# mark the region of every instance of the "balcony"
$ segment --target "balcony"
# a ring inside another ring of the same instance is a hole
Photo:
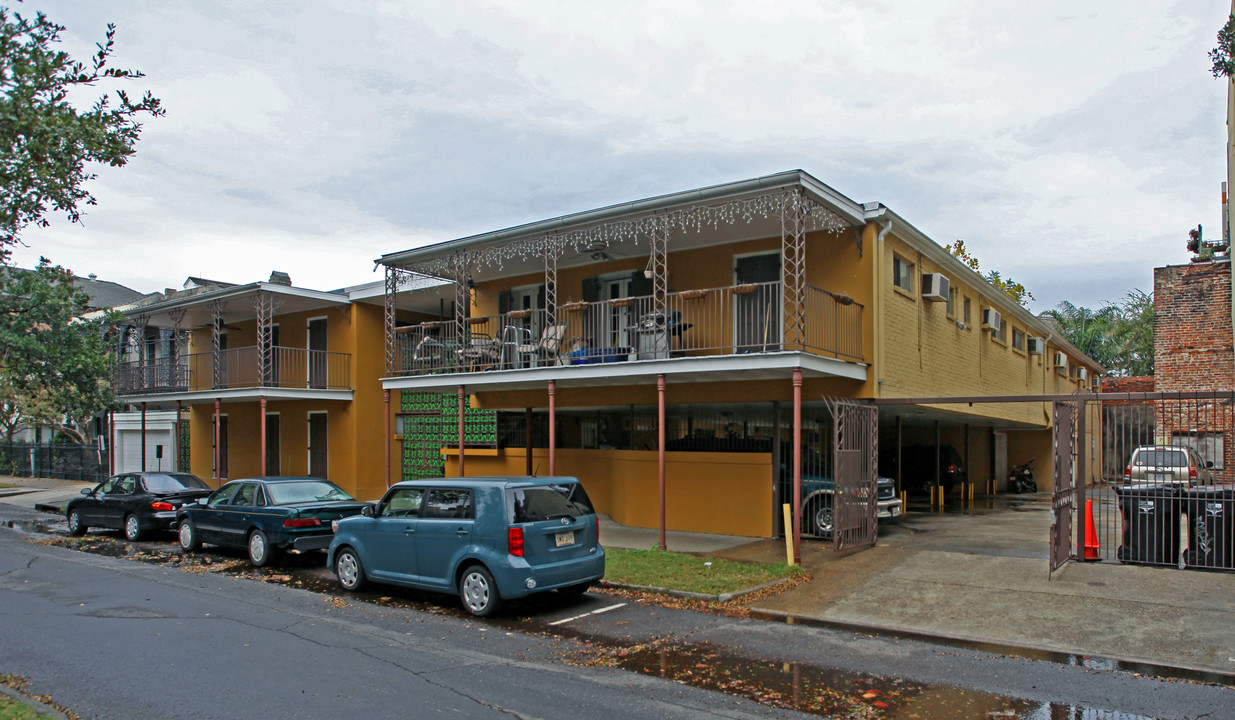
[[[216,365],[214,352],[192,353],[173,360],[166,358],[150,361],[125,361],[117,364],[113,377],[113,389],[118,396],[144,395],[261,388],[329,390],[350,390],[350,354],[276,346],[269,349],[264,369],[259,367],[259,347],[253,346],[221,350]]]
[[[558,305],[555,324],[549,326],[545,310],[525,310],[466,319],[462,331],[453,319],[398,328],[395,333],[395,376],[463,373],[676,358],[734,356],[794,351],[846,361],[862,362],[862,305],[848,297],[809,285],[804,288],[803,307],[805,318],[803,337],[789,338],[785,330],[782,282],[768,282],[668,293],[663,311],[656,311],[652,296],[614,299],[596,302],[563,302]]]

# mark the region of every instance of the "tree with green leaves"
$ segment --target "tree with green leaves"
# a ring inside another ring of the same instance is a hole
[[[1209,56],[1212,62],[1212,73],[1215,78],[1225,77],[1230,78],[1235,77],[1235,15],[1230,15],[1226,24],[1219,31],[1217,35],[1218,44],[1215,48],[1209,51]]]
[[[1041,315],[1053,319],[1069,342],[1090,357],[1104,366],[1111,376],[1145,376],[1154,374],[1154,308],[1152,295],[1139,290],[1133,290],[1126,294],[1120,303],[1108,303],[1096,311],[1064,301]]]
[[[7,263],[12,248],[28,225],[47,226],[49,213],[64,213],[70,221],[81,223],[83,207],[97,203],[85,185],[97,176],[92,169],[100,165],[124,166],[133,154],[142,129],[138,117],[164,115],[160,101],[147,92],[136,102],[123,90],[103,94],[89,108],[78,108],[69,97],[76,89],[94,87],[104,81],[118,81],[143,77],[142,72],[108,66],[115,49],[115,25],[108,25],[104,41],[87,63],[74,60],[57,46],[65,29],[39,12],[33,20],[0,7],[0,153],[0,264]]]
[[[1011,278],[1003,278],[998,271],[992,270],[983,275],[980,269],[980,262],[968,252],[963,240],[958,239],[951,245],[944,249],[980,275],[992,285],[1006,294],[1022,306],[1026,306],[1029,300],[1033,300],[1034,296],[1020,283],[1015,281]]]
[[[105,336],[105,322],[115,320],[109,317],[94,321],[84,320],[90,297],[75,283],[71,272],[42,258],[35,271],[0,266],[0,430],[9,441],[20,426],[47,426],[78,442],[89,441],[89,422],[97,412],[111,406],[115,400],[111,385],[112,361]]]

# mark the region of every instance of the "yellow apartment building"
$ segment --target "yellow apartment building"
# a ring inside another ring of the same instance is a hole
[[[446,473],[572,475],[581,478],[599,510],[626,525],[768,537],[782,532],[780,506],[792,503],[799,514],[794,530],[811,531],[812,504],[826,501],[802,489],[808,478],[836,480],[839,496],[853,478],[873,481],[905,447],[949,445],[960,453],[977,488],[998,487],[1010,466],[1033,458],[1042,489],[1049,489],[1052,466],[1052,405],[1047,402],[889,404],[865,414],[879,398],[1062,395],[1089,390],[1102,368],[883,204],[855,202],[802,171],[789,172],[615,205],[382,256],[386,271],[385,364],[380,387],[401,397],[386,432],[403,443],[403,477],[430,470],[443,454]],[[438,301],[438,317],[425,321],[400,299],[427,276],[449,283],[452,302]],[[424,443],[440,426],[464,419],[452,443]]]

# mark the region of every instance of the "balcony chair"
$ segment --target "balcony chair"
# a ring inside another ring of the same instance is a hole
[[[546,327],[543,331],[539,340],[535,343],[525,344],[516,346],[516,350],[522,360],[530,367],[534,367],[546,364],[563,364],[560,354],[560,350],[567,326],[564,322]]]
[[[482,370],[500,366],[502,355],[502,344],[488,334],[472,332],[470,336],[470,342],[467,346],[459,348],[455,351],[460,366],[465,369]]]

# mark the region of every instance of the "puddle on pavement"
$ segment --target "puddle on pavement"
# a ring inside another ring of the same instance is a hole
[[[1054,718],[1082,718],[1089,720],[1152,720],[1144,716],[1084,707],[1032,701],[943,685],[926,684],[904,679],[794,663],[769,662],[728,655],[721,649],[704,644],[691,646],[646,645],[628,649],[598,653],[594,661],[579,664],[611,666],[744,698],[766,705],[832,718],[876,719],[967,720],[1002,718],[1009,720],[1050,720]]]

